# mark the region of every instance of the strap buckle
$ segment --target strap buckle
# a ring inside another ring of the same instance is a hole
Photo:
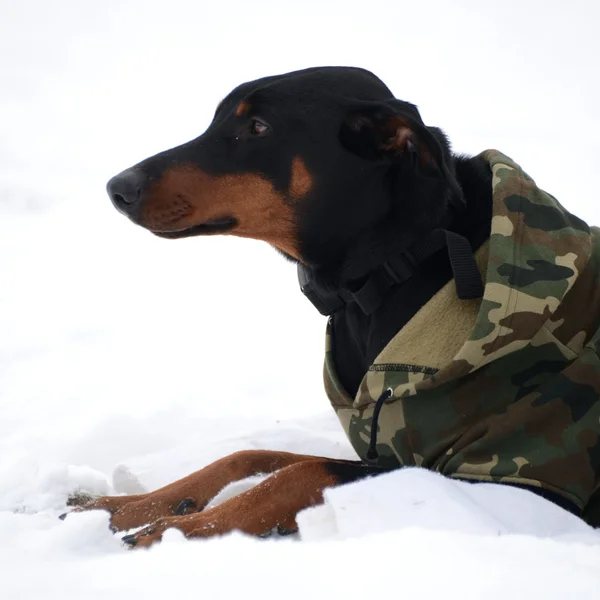
[[[403,283],[411,277],[418,268],[418,262],[415,258],[409,251],[405,250],[403,253],[382,264],[384,271],[390,278],[394,284],[399,284]]]
[[[329,292],[323,289],[318,289],[315,283],[312,271],[298,262],[297,269],[297,273],[301,291],[322,315],[327,316],[336,311],[343,306],[344,302],[337,294]]]

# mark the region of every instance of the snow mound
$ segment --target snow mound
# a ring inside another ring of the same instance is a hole
[[[436,473],[417,468],[406,468],[382,475],[325,490],[325,504],[300,512],[298,519],[302,539],[308,541],[357,538],[411,528],[492,536],[515,534],[557,539],[600,545],[600,534],[574,515],[529,491],[491,483],[470,483],[448,479]]]

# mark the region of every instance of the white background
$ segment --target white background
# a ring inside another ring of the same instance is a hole
[[[125,552],[107,531],[105,515],[84,515],[57,522],[67,494],[78,488],[105,493],[153,489],[236,449],[260,447],[351,457],[352,453],[328,407],[321,383],[324,321],[298,291],[294,269],[265,244],[232,238],[163,241],[130,224],[113,209],[103,188],[109,177],[139,160],[199,135],[209,123],[217,103],[238,83],[261,76],[317,65],[350,65],[368,68],[380,76],[398,97],[418,104],[425,123],[443,127],[458,152],[475,153],[494,146],[510,156],[569,209],[592,223],[600,222],[595,178],[600,155],[599,6],[593,1],[316,2],[90,1],[0,0],[0,566],[7,598],[129,597],[132,593],[260,597],[394,594],[418,597],[507,597],[600,597],[600,551],[596,537],[554,511],[545,520],[527,519],[525,529],[513,522],[514,513],[545,514],[536,499],[517,497],[512,504],[494,491],[477,510],[438,479],[387,479],[388,492],[375,495],[373,484],[356,488],[350,502],[347,492],[330,495],[327,512],[304,526],[306,542],[258,542],[238,537],[186,544],[175,536],[152,552]],[[409,482],[424,501],[442,501],[425,521],[410,511],[411,502],[388,505],[395,491]],[[354,527],[346,527],[339,511],[347,510],[353,503]],[[376,510],[386,516],[383,531],[370,519]]]

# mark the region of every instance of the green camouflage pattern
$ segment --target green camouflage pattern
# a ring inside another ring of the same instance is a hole
[[[337,380],[330,350],[335,336],[328,324],[324,375],[327,394],[356,452],[365,461],[370,437],[373,410],[377,399],[389,387],[393,395],[384,403],[379,417],[377,438],[378,464],[385,467],[422,466],[448,476],[474,480],[518,483],[545,488],[563,496],[583,510],[599,486],[600,460],[600,266],[600,231],[567,212],[554,197],[539,189],[533,180],[513,161],[496,150],[483,152],[493,171],[493,215],[484,296],[470,336],[453,359],[439,370],[428,366],[393,363],[385,350],[385,363],[375,361],[363,379],[355,399],[350,397]]]

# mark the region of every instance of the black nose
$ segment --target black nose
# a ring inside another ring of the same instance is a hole
[[[143,172],[138,169],[133,168],[122,172],[110,179],[107,185],[107,192],[114,206],[121,212],[129,216],[138,212],[139,208],[139,204],[148,180],[147,176]]]

